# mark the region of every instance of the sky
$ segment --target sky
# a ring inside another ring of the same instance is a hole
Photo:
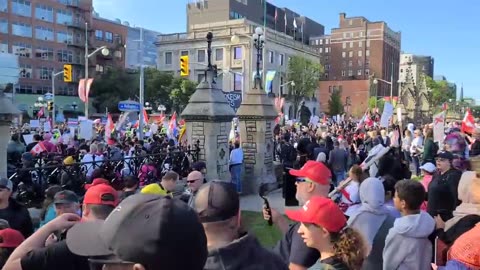
[[[402,32],[402,52],[433,56],[435,60],[434,75],[445,75],[448,80],[457,84],[459,92],[462,84],[464,88],[464,97],[475,98],[480,105],[480,87],[478,83],[480,76],[480,9],[480,1],[476,0],[437,1],[431,0],[271,0],[272,3],[280,7],[286,7],[312,19],[324,25],[326,34],[330,33],[331,28],[338,27],[339,21],[339,13],[345,12],[348,17],[363,16],[372,21],[386,21],[392,30]],[[94,7],[101,17],[112,19],[118,18],[123,21],[127,21],[133,26],[137,26],[163,33],[186,32],[186,5],[190,0],[93,0]]]

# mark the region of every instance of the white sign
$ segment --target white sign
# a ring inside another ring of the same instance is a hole
[[[400,124],[402,121],[402,112],[401,108],[397,108],[397,120]]]
[[[388,102],[387,101],[384,105],[384,109],[382,115],[381,114],[380,125],[382,127],[388,127],[389,125],[389,119],[393,116],[394,112],[394,108],[392,104]]]
[[[443,141],[445,136],[445,113],[443,110],[442,112],[438,114],[433,116],[433,124],[434,142],[439,142],[439,145],[443,145]]]
[[[81,121],[79,127],[80,128],[79,133],[79,138],[87,140],[91,140],[92,139],[94,135],[93,130],[93,121],[89,120],[84,120],[86,121]]]

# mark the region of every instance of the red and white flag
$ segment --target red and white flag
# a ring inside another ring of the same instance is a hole
[[[44,107],[40,107],[42,108],[38,111],[37,116],[39,118],[43,117],[44,115]]]
[[[443,111],[447,111],[448,109],[448,103],[446,102],[445,101],[442,105],[442,109]]]
[[[146,110],[144,108],[143,113],[143,115],[144,123],[147,124],[149,123],[149,118]]]
[[[475,129],[475,121],[474,117],[471,112],[470,109],[467,109],[465,116],[462,122],[461,131],[465,133],[472,134],[474,134],[473,133]]]
[[[78,94],[80,99],[85,103],[88,101],[89,94],[90,90],[90,88],[93,82],[93,78],[89,78],[87,81],[87,87],[85,90],[85,79],[80,79],[80,81],[78,87]]]
[[[40,154],[47,151],[46,147],[44,146],[43,142],[38,142],[32,149],[30,152],[31,154],[35,156],[36,155]]]

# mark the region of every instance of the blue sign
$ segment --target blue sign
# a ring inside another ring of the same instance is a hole
[[[241,91],[232,91],[230,92],[223,92],[229,104],[234,110],[236,112],[240,106],[242,102],[242,96]]]
[[[45,94],[44,95],[44,99],[47,101],[49,101],[53,100],[53,94],[51,93],[47,93]]]
[[[123,112],[127,112],[134,111],[139,112],[140,110],[140,105],[138,102],[132,101],[123,101],[118,103],[118,109]]]

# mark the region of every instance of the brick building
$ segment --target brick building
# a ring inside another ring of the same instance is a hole
[[[339,27],[332,29],[330,35],[315,37],[310,37],[310,45],[316,47],[321,55],[321,62],[325,68],[325,73],[319,88],[319,96],[328,97],[332,90],[341,88],[343,100],[349,97],[354,101],[351,108],[353,112],[358,104],[368,104],[368,98],[355,102],[355,96],[362,97],[364,92],[369,93],[370,89],[369,78],[374,77],[393,83],[393,96],[397,96],[398,90],[399,62],[400,58],[401,34],[390,29],[385,21],[372,22],[364,17],[346,17],[346,13],[339,13]],[[390,96],[390,85],[379,80],[371,95],[379,97]],[[322,111],[328,111],[328,107],[323,106]],[[324,98],[322,102],[326,103],[329,98]]]
[[[64,83],[60,76],[56,81],[56,105],[57,115],[83,111],[83,104],[78,98],[77,92],[79,79],[84,77],[85,32],[89,37],[89,49],[94,49],[102,45],[107,45],[111,50],[112,54],[107,57],[99,56],[90,58],[90,74],[95,74],[97,59],[101,65],[105,65],[117,55],[121,56],[119,61],[112,61],[124,67],[123,57],[124,53],[121,49],[121,55],[117,52],[119,45],[126,35],[126,31],[101,20],[92,18],[92,0],[0,0],[0,52],[12,53],[19,56],[20,73],[18,82],[14,87],[15,102],[20,110],[27,112],[31,115],[37,110],[33,105],[37,98],[51,92],[51,77],[52,71],[61,71],[64,64],[72,64],[74,83]],[[96,40],[97,29],[101,29],[103,40]],[[86,22],[88,27],[86,32]]]

